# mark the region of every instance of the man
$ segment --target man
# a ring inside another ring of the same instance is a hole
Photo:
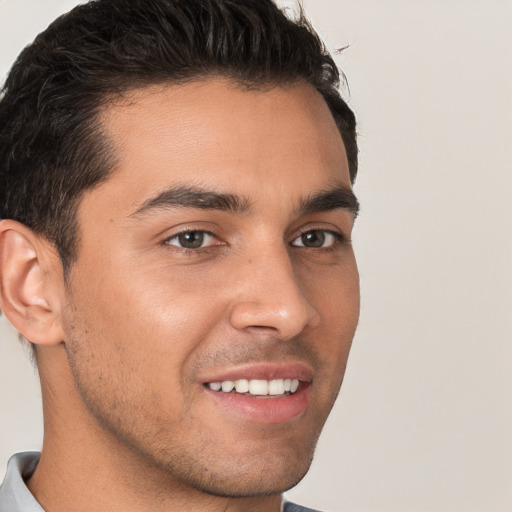
[[[45,428],[42,454],[26,453],[12,457],[0,495],[0,511],[280,511],[308,510],[282,500],[282,493],[297,484],[307,472],[318,436],[338,394],[359,313],[358,274],[350,239],[358,204],[351,188],[358,167],[354,115],[338,94],[338,70],[305,19],[289,20],[268,0],[99,0],[78,7],[56,21],[21,54],[7,79],[0,105],[0,160],[1,178],[0,247],[1,309],[14,327],[33,345],[41,380]]]

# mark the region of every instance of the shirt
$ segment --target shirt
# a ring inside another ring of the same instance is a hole
[[[31,476],[35,469],[39,460],[40,454],[37,452],[22,452],[11,457],[8,463],[7,470],[3,484],[0,487],[0,512],[45,512],[35,499],[25,484],[25,480]],[[284,500],[283,505],[283,512],[319,512],[311,509],[300,506]]]

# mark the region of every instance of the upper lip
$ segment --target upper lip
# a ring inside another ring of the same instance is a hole
[[[289,361],[291,362],[269,363],[253,363],[214,371],[199,378],[203,383],[212,382],[235,381],[241,379],[245,379],[250,380],[254,379],[265,380],[288,379],[297,379],[304,382],[310,382],[313,378],[313,370],[309,365],[303,362]]]

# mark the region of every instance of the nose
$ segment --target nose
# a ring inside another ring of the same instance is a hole
[[[238,291],[230,313],[230,323],[237,330],[264,332],[283,340],[288,340],[298,335],[307,327],[317,327],[321,317],[305,295],[300,283],[296,276],[287,251],[284,247],[278,254],[259,255],[257,259],[253,258],[241,266],[244,270],[238,281]]]

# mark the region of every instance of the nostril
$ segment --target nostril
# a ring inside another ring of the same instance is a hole
[[[246,331],[250,331],[252,333],[256,335],[274,336],[278,335],[278,329],[274,327],[263,326],[259,325],[250,325],[245,328]]]

